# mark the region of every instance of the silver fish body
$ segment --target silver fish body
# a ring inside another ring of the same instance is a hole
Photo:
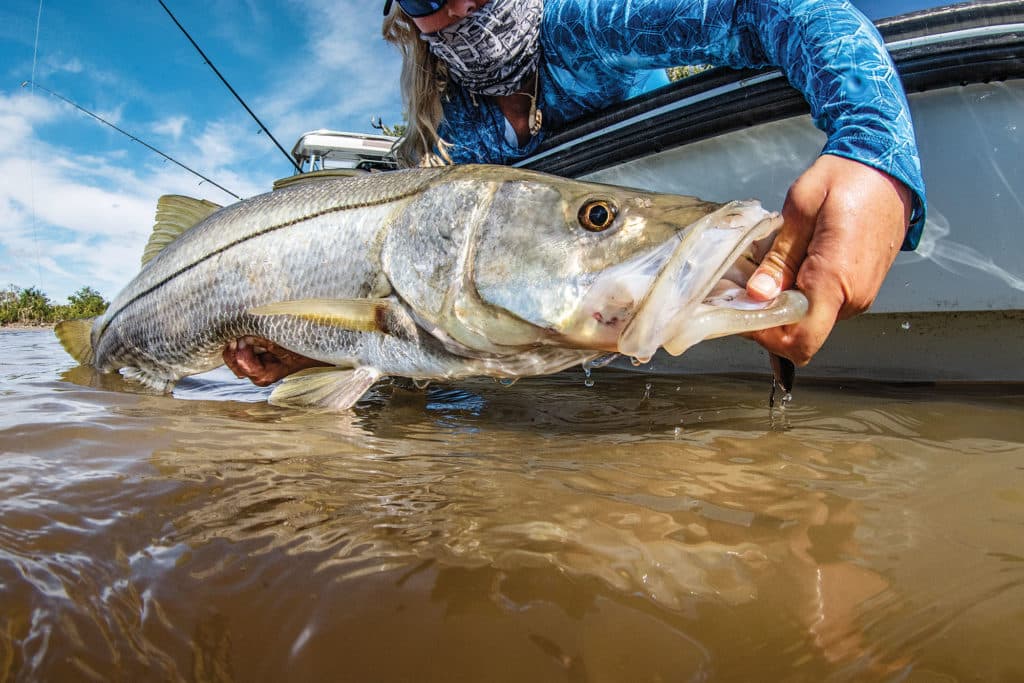
[[[264,337],[287,349],[335,366],[330,372],[300,373],[277,387],[272,402],[347,408],[380,376],[400,376],[423,380],[448,380],[471,376],[516,377],[551,373],[619,349],[619,339],[629,335],[636,347],[665,344],[677,329],[648,332],[645,321],[661,320],[664,296],[652,303],[648,294],[678,281],[681,244],[722,223],[738,223],[744,237],[730,237],[729,260],[686,286],[703,299],[756,238],[762,238],[779,220],[752,202],[723,206],[694,199],[574,181],[497,166],[455,166],[300,182],[216,211],[179,235],[148,250],[156,253],[91,327],[88,341],[74,339],[76,327],[57,329],[66,348],[82,362],[168,391],[179,378],[218,367],[226,344],[242,336]],[[800,312],[783,311],[769,320],[791,322]]]

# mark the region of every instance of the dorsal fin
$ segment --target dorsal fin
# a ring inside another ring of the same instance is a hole
[[[157,204],[156,221],[153,232],[142,256],[142,265],[146,264],[164,248],[184,232],[214,212],[222,207],[210,201],[178,195],[165,195],[160,197]]]

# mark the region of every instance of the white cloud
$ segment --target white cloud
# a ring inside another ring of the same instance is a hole
[[[0,131],[4,131],[0,138],[0,154],[27,153],[23,146],[29,140],[33,126],[51,121],[57,116],[57,108],[48,102],[38,97],[31,97],[28,88],[22,88],[9,95],[5,95],[0,91]]]
[[[114,125],[120,125],[123,117],[124,103],[120,103],[113,108],[106,110],[100,110],[95,112],[98,117]]]
[[[168,117],[153,124],[152,128],[155,133],[171,137],[175,141],[179,140],[188,121],[188,117],[181,115],[177,115]]]
[[[85,71],[84,63],[77,57],[66,57],[59,54],[47,57],[43,65],[43,72],[49,75],[63,72],[76,74]]]
[[[303,44],[303,49],[285,71],[276,76],[276,86],[269,89],[273,95],[261,101],[261,105],[278,123],[279,127],[294,136],[316,128],[340,128],[346,120],[348,129],[370,133],[369,118],[380,115],[397,124],[401,115],[399,88],[400,59],[397,51],[381,38],[382,4],[375,2],[337,2],[330,0],[307,0],[299,5],[304,11],[307,39]]]
[[[60,117],[74,115],[47,102],[18,93],[12,96],[0,95],[0,124],[6,132],[0,150],[0,206],[0,285],[39,286],[56,302],[85,285],[95,286],[109,299],[138,271],[140,255],[151,231],[157,198],[164,193],[177,192],[208,198],[219,203],[226,203],[224,194],[209,185],[197,185],[192,177],[171,164],[148,163],[136,169],[123,166],[124,151],[87,155],[51,145],[37,137],[35,129],[40,123],[59,121]],[[225,144],[207,136],[201,142],[220,150]],[[256,183],[235,177],[245,188],[256,188]]]

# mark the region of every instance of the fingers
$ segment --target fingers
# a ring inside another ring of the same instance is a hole
[[[817,181],[817,176],[807,175],[797,181],[790,190],[783,209],[784,224],[771,249],[748,284],[748,292],[752,297],[770,299],[784,290],[795,286],[807,296],[810,306],[807,316],[800,323],[756,332],[751,336],[768,351],[789,359],[799,366],[805,366],[824,344],[831,331],[846,300],[843,278],[837,269],[842,259],[832,247],[822,245],[832,242],[833,223],[826,203],[829,198],[827,185]],[[759,277],[776,285],[779,289],[762,289]]]
[[[754,300],[767,301],[778,296],[783,290],[791,288],[796,279],[799,264],[806,252],[808,242],[794,230],[787,231],[784,227],[770,250],[747,283],[747,292]]]
[[[221,355],[226,365],[238,378],[248,378],[254,384],[258,386],[267,386],[289,373],[281,365],[280,361],[269,349],[277,349],[276,345],[268,341],[251,337],[243,337],[229,343]]]
[[[747,283],[747,291],[752,299],[766,301],[775,298],[783,291],[797,285],[799,274],[801,290],[806,285],[812,285],[805,291],[810,303],[809,315],[799,324],[773,328],[752,333],[748,335],[770,352],[788,359],[798,366],[805,366],[825,341],[834,323],[838,304],[833,305],[824,300],[813,290],[814,279],[807,283],[807,257],[809,246],[814,236],[820,208],[828,193],[826,187],[805,174],[789,190],[782,211],[784,223],[770,249]]]
[[[243,339],[233,340],[227,345],[222,353],[222,358],[226,366],[239,378],[248,377],[255,359],[250,348],[245,343]]]
[[[256,386],[267,386],[294,372],[307,368],[327,365],[321,362],[287,350],[266,339],[248,336],[234,340],[227,345],[221,355],[225,364],[238,378],[247,378]]]
[[[830,281],[828,273],[821,273],[821,269],[816,267],[816,262],[821,260],[813,257],[804,262],[800,272],[801,285],[806,284],[806,289],[814,294],[809,296],[810,308],[804,320],[797,324],[767,329],[752,333],[751,337],[768,351],[789,359],[801,367],[805,366],[825,343],[838,318],[843,302],[843,292]]]
[[[800,266],[804,259],[814,232],[818,209],[828,192],[815,183],[801,179],[791,187],[784,204],[782,212],[784,223],[771,248],[747,283],[747,293],[756,300],[767,301],[776,297],[784,290],[794,286]]]

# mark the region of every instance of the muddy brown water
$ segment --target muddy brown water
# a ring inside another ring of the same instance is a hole
[[[1022,681],[1024,670],[1024,388],[802,384],[786,411],[770,413],[763,379],[654,377],[600,369],[589,388],[580,370],[509,386],[481,380],[419,392],[383,388],[347,415],[289,411],[262,403],[266,393],[220,372],[182,383],[175,398],[130,392],[116,379],[76,370],[47,330],[0,334],[0,680],[407,681]]]

